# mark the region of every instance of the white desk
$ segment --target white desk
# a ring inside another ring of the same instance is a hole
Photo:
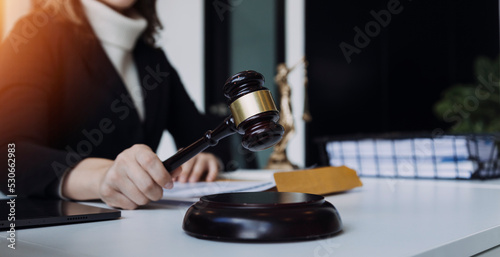
[[[0,256],[215,256],[219,257],[228,256],[315,256],[470,256],[484,251],[500,244],[500,180],[483,182],[465,181],[409,180],[362,178],[364,186],[348,192],[327,197],[338,209],[344,224],[344,230],[336,236],[321,240],[286,243],[233,243],[203,240],[188,236],[183,232],[181,225],[187,206],[167,206],[155,203],[143,209],[122,212],[122,218],[118,220],[63,226],[17,230],[17,250],[7,248],[6,233],[0,231]],[[488,256],[499,256],[500,246],[483,255]]]

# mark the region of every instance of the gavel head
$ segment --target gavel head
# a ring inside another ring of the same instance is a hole
[[[242,143],[243,147],[252,151],[258,151],[266,149],[273,146],[281,140],[284,133],[284,129],[281,125],[277,123],[279,119],[279,114],[269,90],[263,86],[265,80],[262,74],[255,71],[243,71],[234,75],[227,80],[224,86],[223,90],[233,117],[236,128],[240,134],[243,134]]]

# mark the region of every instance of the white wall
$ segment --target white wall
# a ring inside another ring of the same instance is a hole
[[[161,34],[160,44],[166,52],[168,57],[178,71],[183,82],[188,92],[196,104],[199,110],[204,110],[204,57],[204,25],[204,19],[203,0],[191,0],[187,1],[183,0],[159,0],[157,6],[159,16],[164,28]]]
[[[305,167],[305,124],[302,118],[304,103],[304,66],[300,65],[293,71],[289,74],[289,83],[291,87],[292,96],[291,97],[293,114],[295,123],[296,132],[294,136],[290,141],[287,148],[287,155],[291,162],[301,167]],[[286,7],[285,14],[286,20],[285,24],[286,28],[286,63],[288,67],[295,65],[305,54],[305,0],[287,0],[285,5]]]
[[[195,103],[200,111],[204,111],[204,19],[203,0],[159,0],[157,4],[157,9],[159,16],[164,28],[160,36],[160,45],[166,53],[170,61],[178,72],[188,93]],[[157,154],[163,160],[175,153],[176,149],[174,145],[172,136],[168,132],[164,132]]]

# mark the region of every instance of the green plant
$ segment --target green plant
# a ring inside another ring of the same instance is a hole
[[[451,122],[453,125],[448,132],[457,133],[467,133],[500,132],[500,84],[499,77],[500,69],[498,56],[495,61],[485,57],[479,57],[475,60],[474,67],[476,83],[472,84],[461,84],[455,85],[445,90],[442,94],[442,99],[435,104],[434,110],[438,117],[446,122]]]

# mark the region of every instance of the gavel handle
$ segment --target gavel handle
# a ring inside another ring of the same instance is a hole
[[[207,131],[204,136],[193,143],[187,147],[183,148],[173,155],[164,161],[163,163],[168,172],[171,172],[196,155],[211,146],[215,146],[222,139],[238,132],[235,125],[233,117],[229,116],[224,120],[225,121],[212,131],[212,130]]]

